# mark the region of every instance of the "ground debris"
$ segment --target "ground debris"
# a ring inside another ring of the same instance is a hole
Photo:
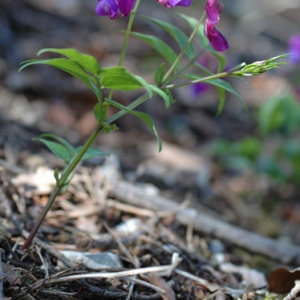
[[[68,192],[59,197],[41,229],[32,247],[25,252],[21,251],[21,246],[27,233],[26,229],[31,227],[38,211],[42,208],[47,192],[40,188],[31,189],[31,193],[26,193],[22,196],[28,183],[37,184],[28,177],[29,182],[15,180],[20,174],[8,172],[2,165],[1,179],[2,183],[1,190],[3,203],[8,209],[1,211],[1,225],[0,248],[2,249],[3,297],[41,299],[93,299],[97,297],[104,299],[152,299],[225,299],[244,298],[252,292],[252,299],[260,299],[260,295],[267,291],[266,274],[245,265],[247,261],[236,263],[234,254],[230,252],[231,245],[242,246],[233,240],[227,245],[223,245],[215,231],[207,232],[198,228],[195,223],[183,222],[178,216],[184,212],[192,210],[187,202],[177,203],[159,196],[159,191],[154,192],[138,184],[129,183],[122,180],[119,167],[113,158],[106,161],[101,166],[91,167],[82,166],[73,180]],[[113,266],[101,264],[96,269],[84,260],[64,255],[75,251],[79,256],[82,251],[93,257],[105,252],[116,257],[121,264]],[[221,221],[211,218],[216,225]],[[16,205],[17,201],[22,201],[22,205]],[[200,215],[202,220],[208,216]],[[110,176],[112,172],[119,176]],[[224,221],[223,225],[228,226]]]

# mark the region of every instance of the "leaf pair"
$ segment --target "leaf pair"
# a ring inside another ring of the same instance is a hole
[[[80,152],[82,148],[81,146],[76,148],[72,145],[65,139],[57,136],[53,134],[47,133],[49,134],[44,134],[39,137],[40,138],[35,138],[32,140],[38,141],[42,143],[57,157],[63,160],[67,163],[70,163],[74,156]],[[95,157],[108,155],[108,153],[99,150],[94,148],[89,148],[87,152],[83,155],[82,160],[90,159]]]
[[[32,65],[41,64],[49,65],[61,70],[80,80],[100,99],[102,91],[105,88],[112,90],[129,91],[144,88],[148,91],[151,96],[154,92],[155,93],[161,96],[165,102],[167,106],[170,105],[171,101],[168,94],[154,86],[148,83],[140,76],[134,74],[124,67],[120,66],[104,68],[101,69],[96,59],[92,56],[80,53],[79,51],[70,48],[62,49],[50,48],[52,49],[42,49],[37,54],[38,56],[45,53],[53,53],[62,55],[63,57],[58,58],[38,59],[28,60],[23,62],[19,70],[20,71]]]
[[[169,34],[177,43],[182,51],[192,64],[187,63],[196,67],[200,65],[197,61],[200,54],[196,54],[195,47],[191,39],[179,28],[167,22],[147,17],[148,20],[157,25]],[[156,36],[134,32],[131,34],[145,42],[158,52],[170,65],[176,64],[174,69],[179,75],[180,71],[179,61],[177,61],[178,55],[169,45]],[[226,58],[213,49],[204,33],[204,24],[199,24],[199,20],[183,14],[178,15],[185,20],[191,28],[191,29],[195,31],[196,40],[200,45],[204,51],[209,52],[215,56],[219,63],[218,72],[222,72],[226,65]],[[225,91],[230,92],[242,100],[240,96],[230,84],[219,77],[218,79],[205,80],[203,81],[216,87],[218,91],[220,100],[217,115],[222,111],[225,101]],[[165,71],[165,65],[163,62],[157,69],[155,73],[155,81],[158,87],[160,86],[164,79]],[[183,76],[193,80],[206,78],[203,73],[194,73],[192,74],[184,73]],[[212,72],[202,66],[208,76],[213,74]]]

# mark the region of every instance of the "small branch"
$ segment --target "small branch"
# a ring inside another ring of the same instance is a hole
[[[193,225],[194,229],[205,234],[216,237],[229,243],[245,249],[251,252],[263,255],[286,264],[300,264],[300,247],[286,242],[282,242],[239,228],[201,212],[191,208],[184,208],[176,213],[176,221],[187,226]],[[145,194],[144,190],[134,185],[124,181],[116,181],[110,183],[111,188],[110,195],[129,204],[144,208],[153,210],[160,213],[171,211],[175,212],[178,207],[178,203],[166,198]]]
[[[139,268],[136,269],[117,272],[111,272],[89,273],[79,274],[54,278],[53,277],[45,280],[41,280],[31,285],[30,288],[33,290],[39,289],[42,286],[47,285],[51,285],[56,284],[62,282],[64,283],[68,281],[72,281],[80,279],[106,279],[121,278],[145,274],[153,273],[157,273],[161,276],[169,276],[179,264],[181,260],[177,253],[173,253],[172,261],[170,265]]]

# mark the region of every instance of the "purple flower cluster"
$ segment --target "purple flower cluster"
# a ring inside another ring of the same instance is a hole
[[[205,25],[205,33],[211,44],[215,50],[219,51],[223,51],[229,48],[227,41],[223,35],[216,29],[215,25],[219,22],[220,18],[220,13],[223,7],[219,2],[219,0],[207,0],[206,7],[206,11],[207,17]],[[101,16],[108,16],[112,19],[119,17],[125,17],[129,15],[135,4],[135,0],[99,0],[96,9],[96,13]],[[192,0],[157,0],[157,2],[167,8],[172,8],[176,6],[182,6],[187,7],[191,5]]]
[[[167,8],[173,8],[175,6],[183,6],[187,7],[190,6],[192,0],[157,0],[158,3],[159,1],[159,3]]]
[[[112,19],[114,19],[118,17],[125,17],[129,15],[134,6],[135,2],[135,0],[98,0],[98,3],[96,7],[96,13],[101,16],[108,16]]]
[[[206,11],[207,17],[205,25],[205,33],[211,44],[216,51],[224,51],[228,49],[229,47],[228,43],[225,37],[216,29],[215,25],[219,22],[220,18],[220,13],[223,7],[219,2],[219,0],[208,0],[206,4]]]

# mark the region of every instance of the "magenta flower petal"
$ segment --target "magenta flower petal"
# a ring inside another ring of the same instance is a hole
[[[157,0],[158,3],[159,1],[159,3],[167,8],[173,8],[175,6],[183,6],[187,7],[191,5],[192,0]]]
[[[215,25],[219,22],[220,18],[220,13],[223,7],[219,2],[219,0],[207,0],[206,5],[206,11],[207,17],[205,25],[205,33],[211,44],[213,48],[217,51],[223,51],[228,49],[229,47],[228,43],[226,39],[215,27]]]
[[[219,2],[219,0],[208,0],[206,4],[206,8],[207,20],[208,18],[210,22],[215,24],[219,22],[220,18],[220,14],[222,9],[223,9],[223,4],[222,6]]]
[[[289,58],[291,63],[298,64],[300,63],[300,35],[294,35],[290,37],[288,44],[288,51],[290,55],[290,57]]]
[[[229,47],[228,43],[225,37],[215,28],[215,24],[210,22],[211,21],[207,20],[205,26],[205,33],[213,48],[217,51],[224,51],[228,49]]]
[[[118,2],[118,7],[121,15],[125,17],[129,15],[135,4],[135,0],[120,0],[116,1]]]

